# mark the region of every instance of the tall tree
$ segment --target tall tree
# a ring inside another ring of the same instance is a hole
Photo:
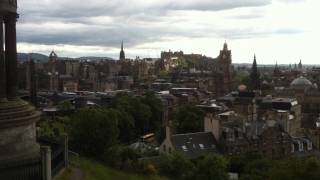
[[[174,125],[176,129],[177,133],[192,133],[196,132],[203,131],[203,122],[205,114],[201,109],[193,105],[184,105],[180,107],[179,107],[175,113]]]
[[[72,148],[78,152],[80,152],[88,156],[99,158],[105,151],[116,144],[119,132],[117,125],[118,118],[118,114],[115,110],[111,109],[101,109],[99,108],[95,109],[85,108],[80,110],[71,117],[69,127],[70,143]]]

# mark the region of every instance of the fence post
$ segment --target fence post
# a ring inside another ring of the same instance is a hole
[[[52,179],[51,166],[51,150],[49,146],[42,146],[41,149],[42,168],[42,179],[45,180],[50,180]]]
[[[68,168],[69,164],[69,160],[68,151],[69,153],[68,146],[68,134],[64,134],[64,158],[65,168]]]

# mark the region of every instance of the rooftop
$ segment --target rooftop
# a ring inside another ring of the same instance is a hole
[[[210,152],[215,152],[216,150],[216,144],[217,144],[216,140],[211,132],[199,132],[197,133],[177,134],[172,136],[172,141],[173,145],[177,151],[181,152],[185,155],[190,158],[195,158]]]

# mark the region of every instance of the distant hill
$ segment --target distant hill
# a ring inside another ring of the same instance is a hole
[[[30,60],[28,59],[32,59],[36,61],[44,62],[48,62],[49,58],[47,55],[45,55],[37,53],[18,53],[18,61],[24,62]],[[59,57],[60,60],[74,60],[85,61],[83,60],[97,61],[102,59],[107,60],[114,60],[113,58],[107,57],[102,57],[88,56],[86,57],[73,58],[63,57]]]
[[[80,60],[84,60],[97,61],[102,59],[107,60],[115,60],[113,58],[107,57],[101,57],[89,56],[87,56],[85,57],[74,58]]]
[[[30,59],[34,59],[32,60],[43,62],[47,62],[49,58],[48,56],[42,54],[36,53],[19,53],[17,54],[18,58],[18,61],[24,62],[29,60]]]

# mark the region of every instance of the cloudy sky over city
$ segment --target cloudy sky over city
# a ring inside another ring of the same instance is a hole
[[[320,26],[318,21],[320,1],[316,0],[173,0],[41,0],[20,0],[19,5],[20,18],[18,22],[18,51],[23,52],[33,52],[47,54],[53,49],[61,56],[77,57],[82,56],[106,56],[118,58],[120,43],[124,40],[126,55],[132,58],[136,56],[145,57],[159,57],[162,50],[182,50],[186,53],[195,53],[213,57],[217,56],[225,40],[233,52],[233,62],[238,63],[248,63],[252,61],[255,52],[259,64],[272,64],[277,61],[281,64],[297,63],[301,59],[304,64],[318,64],[318,49]]]

